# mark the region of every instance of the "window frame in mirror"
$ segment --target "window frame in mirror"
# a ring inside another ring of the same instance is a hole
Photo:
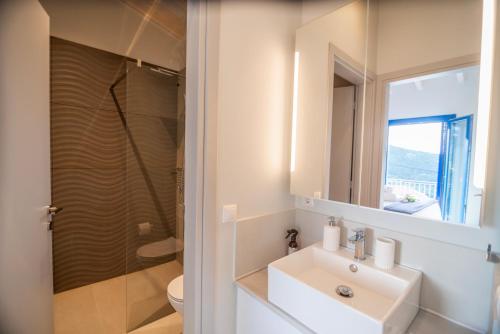
[[[438,72],[448,71],[467,67],[480,65],[480,55],[473,55],[465,56],[425,65],[385,74],[381,75],[377,80],[376,105],[375,117],[378,118],[375,122],[375,129],[380,129],[380,132],[375,136],[376,150],[381,153],[373,156],[380,156],[380,160],[374,163],[371,168],[372,174],[372,180],[377,181],[369,187],[372,189],[376,208],[383,210],[383,193],[384,181],[387,165],[387,150],[389,114],[388,111],[388,85],[392,82],[432,74]],[[474,221],[465,221],[464,223],[428,218],[420,218],[437,222],[445,222],[460,225],[479,226],[481,216],[478,214]],[[470,171],[469,182],[472,182],[472,171]],[[482,207],[483,203],[479,205]]]

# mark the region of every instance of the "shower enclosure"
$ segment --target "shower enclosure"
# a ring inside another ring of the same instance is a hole
[[[122,333],[133,331],[159,319],[176,316],[167,299],[167,284],[182,273],[184,214],[183,196],[184,180],[184,106],[185,84],[184,71],[175,71],[57,38],[51,38],[51,115],[52,187],[53,205],[63,208],[54,222],[53,234],[55,322],[56,332]],[[92,328],[82,330],[83,323]],[[174,320],[181,323],[178,315]]]

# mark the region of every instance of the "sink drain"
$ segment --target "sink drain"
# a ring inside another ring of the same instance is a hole
[[[343,285],[339,285],[336,289],[336,293],[340,296],[347,298],[352,298],[354,294],[351,288],[347,286]]]

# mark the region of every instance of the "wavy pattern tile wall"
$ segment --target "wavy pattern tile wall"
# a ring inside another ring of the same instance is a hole
[[[177,78],[158,75],[148,70],[140,69],[120,56],[57,38],[51,38],[51,128],[52,184],[53,204],[65,209],[58,215],[54,225],[54,291],[59,292],[145,268],[160,263],[156,261],[138,261],[136,255],[137,248],[145,244],[175,235],[176,196],[175,177],[177,139]],[[109,91],[111,84],[125,73],[128,66],[129,73],[115,89],[122,115],[115,104]],[[137,225],[148,221],[152,225],[151,233],[139,237]]]

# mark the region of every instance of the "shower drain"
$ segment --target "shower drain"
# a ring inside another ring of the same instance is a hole
[[[336,293],[340,296],[347,298],[351,298],[355,295],[354,294],[351,288],[347,286],[343,285],[339,285],[336,289]]]

